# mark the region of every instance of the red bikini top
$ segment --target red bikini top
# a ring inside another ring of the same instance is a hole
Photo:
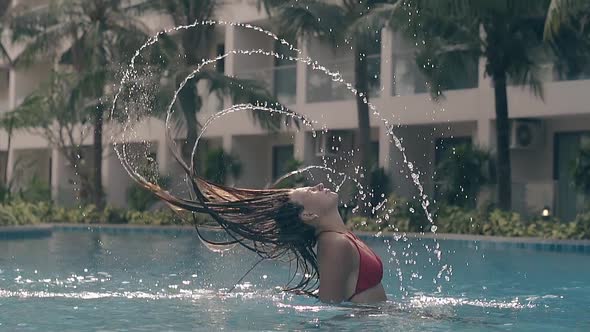
[[[359,253],[359,269],[355,291],[353,295],[347,300],[350,301],[355,296],[360,293],[377,285],[381,282],[383,275],[383,265],[379,256],[355,235],[351,232],[338,232],[334,231],[334,232],[346,235],[350,239],[357,249]]]

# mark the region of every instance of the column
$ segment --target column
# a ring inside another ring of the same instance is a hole
[[[305,135],[306,137],[306,132],[302,130],[303,131],[299,131],[294,134],[294,158],[304,163],[305,165],[306,161],[306,142]]]
[[[308,66],[305,62],[298,61],[296,65],[297,70],[296,77],[296,108],[299,110],[303,109],[306,103],[306,89]],[[297,45],[301,52],[298,57],[302,59],[307,59],[309,55],[308,50],[308,40],[301,36],[298,40]]]
[[[160,120],[161,126],[158,126],[158,132],[159,132],[157,144],[157,161],[159,169],[159,174],[167,175],[169,171],[169,166],[171,162],[171,158],[172,158],[170,150],[168,146],[165,124],[162,120],[161,122]]]
[[[381,57],[380,80],[380,84],[383,89],[382,93],[382,97],[388,97],[392,94],[393,76],[393,65],[392,61],[393,49],[393,32],[388,28],[383,28],[381,36]]]
[[[236,28],[231,25],[227,25],[225,35],[225,52],[227,53],[235,50],[236,48],[235,36],[237,32]],[[233,54],[229,54],[225,59],[225,74],[232,77],[235,73],[235,60],[236,56]]]
[[[379,167],[382,167],[387,173],[390,169],[391,159],[391,139],[388,133],[388,128],[382,125],[379,129]]]
[[[390,98],[392,93],[393,79],[393,32],[388,28],[383,28],[381,36],[381,57],[380,80],[383,91],[381,93],[383,98]],[[390,168],[390,157],[391,144],[387,126],[381,121],[379,121],[379,166],[382,167],[388,172]]]
[[[233,154],[233,138],[231,134],[227,134],[222,137],[222,148],[225,153],[229,154]],[[235,185],[236,178],[235,180],[229,171],[226,180],[228,185],[233,186]]]
[[[63,168],[65,167],[63,159],[64,159],[58,148],[52,148],[51,151],[51,197],[54,202],[60,202],[59,191],[60,193],[60,182],[62,178],[63,174]]]
[[[485,116],[478,119],[477,122],[476,142],[478,146],[485,149],[489,149],[494,146],[494,142],[492,141],[493,135],[492,136],[493,131],[492,124],[491,120],[486,116]]]

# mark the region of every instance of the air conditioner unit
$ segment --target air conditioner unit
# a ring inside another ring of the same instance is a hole
[[[544,142],[544,132],[543,123],[539,120],[514,120],[511,125],[510,146],[511,149],[537,149],[543,146]]]

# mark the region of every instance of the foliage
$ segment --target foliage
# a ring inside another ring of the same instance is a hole
[[[11,194],[9,186],[2,182],[0,182],[0,204],[4,203],[9,201],[10,199]]]
[[[353,229],[368,231],[385,231],[418,232],[427,231],[429,223],[424,211],[421,206],[417,203],[395,195],[390,195],[386,200],[383,206],[377,210],[374,217],[354,216],[347,221]]]
[[[544,28],[544,35],[546,40],[555,40],[563,27],[568,25],[577,21],[581,23],[584,20],[580,20],[580,14],[587,19],[590,12],[590,3],[585,0],[552,0],[548,10],[547,17]]]
[[[491,158],[489,152],[475,147],[471,144],[463,144],[451,150],[443,157],[443,161],[437,166],[436,177],[441,196],[441,200],[447,204],[473,208],[482,186],[488,184],[492,181],[490,166],[489,162]]]
[[[175,213],[168,209],[155,211],[145,212],[107,207],[102,211],[98,210],[95,206],[91,205],[70,209],[57,206],[49,202],[39,202],[35,203],[18,200],[14,200],[7,204],[0,204],[0,226],[32,225],[44,223],[90,224],[124,224],[147,225],[178,225],[185,224],[181,218]],[[197,223],[201,224],[209,222],[209,218],[202,215],[197,215]]]
[[[77,74],[69,83],[74,83],[62,97],[67,101],[75,100],[75,103],[63,103],[60,108],[73,113],[83,113],[80,117],[87,121],[72,122],[79,127],[91,126],[93,136],[93,169],[79,175],[93,202],[101,209],[104,204],[104,194],[102,186],[103,130],[105,120],[104,115],[108,103],[107,88],[112,81],[118,68],[117,64],[128,58],[133,51],[142,45],[149,33],[149,29],[136,14],[140,12],[136,4],[131,4],[125,0],[97,0],[93,1],[75,0],[52,1],[45,6],[37,7],[33,10],[25,6],[17,8],[11,23],[13,43],[23,43],[24,48],[14,61],[16,66],[29,65],[40,58],[49,58],[58,62],[61,66],[60,73],[71,71]],[[58,128],[46,120],[52,116],[51,112],[47,114],[47,108],[42,108],[36,113],[50,130],[41,131],[46,134],[52,131],[59,131],[55,136],[63,143],[68,140],[62,131],[63,123]],[[80,146],[70,142],[64,146],[74,151]],[[37,94],[37,101],[43,100],[43,94]],[[70,141],[77,136],[68,136]],[[58,144],[62,153],[67,154]],[[49,97],[54,97],[50,90]],[[53,144],[52,140],[44,136]]]
[[[242,170],[242,165],[237,157],[227,153],[221,148],[208,150],[205,158],[204,175],[206,179],[221,184],[225,184],[227,180],[228,174],[235,178],[240,177]]]
[[[488,206],[478,209],[467,209],[462,207],[447,205],[441,205],[434,213],[437,233],[444,233],[514,237],[533,237],[553,239],[590,239],[590,211],[579,214],[574,221],[565,223],[555,219],[545,219],[538,217],[527,220],[515,212],[505,211]],[[426,218],[422,213],[410,213],[406,200],[395,200],[396,209],[390,210],[389,218],[379,217],[381,218],[352,217],[348,222],[352,229],[362,231],[419,232],[428,230]]]
[[[493,80],[494,88],[496,123],[497,151],[496,164],[499,205],[502,209],[509,210],[511,203],[511,174],[509,144],[509,117],[507,97],[507,84],[511,83],[530,88],[533,95],[543,98],[543,90],[539,72],[540,66],[551,59],[551,49],[548,44],[543,42],[543,27],[550,0],[463,1],[459,0],[408,0],[396,16],[396,25],[415,41],[417,46],[416,60],[419,69],[427,77],[432,97],[437,100],[444,96],[443,91],[452,87],[448,84],[457,71],[463,69],[469,59],[486,57],[485,74]]]
[[[262,82],[228,76],[209,66],[204,68],[191,79],[186,82],[186,86],[179,92],[176,106],[182,114],[187,135],[183,150],[184,156],[187,160],[196,141],[201,124],[197,121],[197,114],[206,107],[201,96],[203,92],[217,95],[218,97],[227,96],[235,103],[247,103],[255,105],[275,105],[280,108],[280,104],[274,95],[268,91]],[[215,26],[208,24],[198,24],[193,27],[177,31],[175,36],[159,35],[160,42],[168,44],[165,48],[172,56],[170,60],[180,58],[184,62],[171,65],[166,62],[162,63],[166,68],[167,80],[172,86],[161,87],[169,92],[160,99],[169,100],[179,83],[200,64],[210,57],[212,51],[216,45],[215,38]],[[217,19],[217,10],[224,5],[225,1],[221,0],[152,0],[143,2],[142,7],[169,16],[175,26],[184,26],[191,25],[195,22],[204,22]],[[292,118],[277,114],[272,115],[267,112],[252,112],[253,119],[265,129],[273,131],[280,129],[282,124],[291,122],[298,126],[299,122]],[[207,86],[206,91],[198,91],[200,85]]]
[[[590,195],[590,146],[585,146],[579,151],[578,155],[574,161],[571,171],[574,182],[574,184],[579,191],[588,195]]]
[[[148,190],[141,186],[135,183],[131,186],[130,186],[127,192],[127,202],[130,209],[140,211],[146,211],[152,206],[160,200],[154,195],[152,191]],[[150,181],[162,187],[168,186],[171,181],[169,177],[160,176],[154,181]]]
[[[41,180],[37,175],[34,175],[26,186],[18,191],[17,196],[22,200],[26,202],[47,202],[51,200],[51,190],[49,186],[46,182]]]
[[[375,210],[382,201],[392,193],[391,177],[387,173],[383,167],[377,167],[379,168],[374,168],[370,175],[369,189],[371,194],[370,197],[370,203],[373,210],[372,215],[375,215]]]
[[[296,0],[281,1],[271,0],[259,0],[259,4],[263,4],[271,15],[276,15],[275,22],[281,35],[291,39],[313,37],[330,42],[334,49],[342,48],[351,49],[353,53],[354,67],[354,88],[359,93],[356,97],[358,138],[355,147],[357,162],[365,176],[359,179],[361,187],[368,188],[369,174],[371,170],[369,108],[367,104],[371,88],[379,82],[369,74],[369,66],[367,56],[380,52],[381,29],[388,23],[388,19],[395,7],[386,0],[359,1],[349,0],[334,2],[315,0],[300,1]],[[364,215],[370,214],[371,210],[359,195],[356,204]]]
[[[284,179],[280,180],[280,182],[276,183],[275,188],[293,188],[306,186],[309,184],[308,181],[304,175],[299,173],[288,177]],[[286,162],[285,171],[287,172],[284,174],[280,174],[280,176],[285,176],[290,173],[298,170],[303,167],[303,162],[294,158],[292,158]],[[278,177],[277,181],[282,178]]]

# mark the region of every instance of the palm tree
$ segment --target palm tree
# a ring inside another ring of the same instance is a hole
[[[482,56],[486,59],[485,74],[492,79],[494,88],[496,123],[496,171],[498,190],[498,204],[500,208],[507,210],[511,208],[511,174],[509,141],[510,137],[507,92],[507,84],[515,84],[529,87],[535,96],[543,98],[542,84],[538,75],[539,66],[552,58],[551,48],[543,41],[543,29],[550,0],[489,0],[473,1],[451,0],[407,0],[402,10],[397,13],[396,25],[418,41],[417,45],[425,45],[417,50],[417,65],[429,80],[431,91],[434,97],[439,98],[446,87],[445,83],[456,67],[448,67],[453,64],[460,65],[469,59]]]
[[[99,208],[104,207],[104,195],[102,187],[102,171],[104,110],[108,108],[101,100],[107,84],[110,80],[117,63],[122,59],[127,59],[130,52],[138,48],[150,33],[147,27],[136,18],[140,5],[130,5],[126,0],[60,0],[52,2],[47,6],[33,10],[22,10],[15,19],[13,27],[13,38],[15,42],[26,42],[26,47],[16,60],[17,64],[28,64],[40,57],[52,56],[62,64],[68,65],[77,73],[95,72],[91,75],[83,74],[83,76],[95,78],[91,84],[85,79],[86,88],[80,89],[87,97],[95,100],[95,108],[92,121],[93,125],[93,149],[94,171],[92,175],[92,194],[94,204]]]
[[[84,73],[77,72],[73,73],[52,72],[47,81],[42,83],[35,91],[13,110],[5,114],[6,118],[10,121],[14,129],[21,129],[43,138],[53,147],[57,148],[71,167],[76,170],[80,186],[80,198],[85,202],[93,198],[93,182],[92,169],[83,167],[87,158],[84,156],[83,143],[91,133],[92,121],[96,112],[97,102],[95,98],[89,97],[87,93],[81,89],[94,89],[94,83],[103,79],[95,77],[96,72]]]
[[[579,15],[582,14],[582,19],[579,23],[587,26],[588,22],[590,9],[590,2],[583,0],[551,0],[551,1],[548,11],[547,19],[545,23],[544,31],[545,39],[548,40],[553,40],[559,33],[564,24],[571,23],[572,19],[580,19]]]
[[[396,8],[389,0],[370,0],[366,1],[352,0],[343,0],[335,3],[318,0],[309,0],[305,1],[291,0],[285,1],[267,0],[262,2],[272,16],[276,13],[279,31],[285,35],[305,38],[316,36],[322,40],[330,42],[334,47],[352,46],[354,54],[354,87],[357,91],[356,101],[358,122],[357,133],[358,137],[356,149],[357,162],[365,175],[360,177],[362,187],[367,188],[369,181],[368,173],[371,166],[369,107],[367,103],[369,96],[370,77],[367,57],[370,53],[375,51],[375,41],[379,39],[381,30],[387,23],[387,19]],[[364,212],[366,204],[359,200],[359,207],[363,207]],[[347,41],[351,41],[351,45],[347,45]]]
[[[183,154],[185,158],[189,157],[198,135],[200,127],[197,118],[197,114],[204,106],[197,89],[199,82],[208,82],[209,92],[220,96],[229,96],[235,102],[244,103],[261,104],[265,103],[279,105],[278,101],[262,83],[258,81],[227,76],[218,69],[216,70],[209,67],[204,69],[188,82],[178,95],[177,107],[181,110],[186,128],[187,134],[186,141],[183,147]],[[191,28],[181,30],[174,36],[166,41],[175,43],[178,51],[183,55],[184,63],[178,64],[178,68],[171,68],[170,75],[174,78],[169,81],[177,84],[206,59],[210,58],[211,51],[215,46],[214,25],[198,24]],[[196,22],[202,22],[215,19],[216,12],[223,3],[223,0],[152,0],[145,2],[145,6],[170,16],[175,26],[190,25]],[[285,121],[284,116],[270,116],[265,112],[254,112],[255,118],[262,127],[269,130],[278,130]],[[298,125],[297,121],[293,122]]]
[[[557,56],[556,64],[560,74],[567,79],[574,79],[590,75],[590,32],[590,2],[581,0],[552,0],[549,8],[544,30],[544,38],[552,47]]]

